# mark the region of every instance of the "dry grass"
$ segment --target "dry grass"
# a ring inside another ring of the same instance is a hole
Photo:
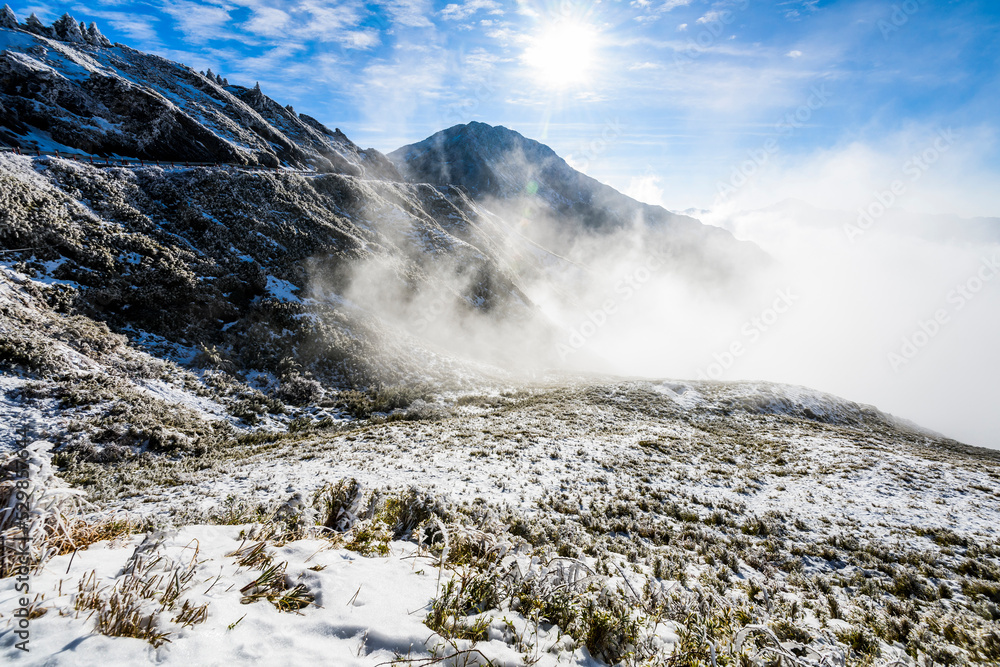
[[[80,579],[74,605],[78,612],[90,611],[90,617],[96,616],[96,630],[106,636],[143,638],[157,648],[169,640],[170,631],[166,629],[162,614],[173,610],[195,574],[199,549],[195,544],[191,549],[192,553],[189,562],[176,562],[158,553],[162,543],[162,536],[150,535],[136,549],[123,571],[123,575],[110,587],[101,587],[94,570]],[[192,625],[204,621],[207,617],[208,602],[198,606],[186,600],[180,606],[173,621],[182,625]]]

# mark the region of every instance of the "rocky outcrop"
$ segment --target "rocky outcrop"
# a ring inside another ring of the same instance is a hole
[[[120,45],[113,46],[93,22],[86,28],[67,13],[48,28],[32,15],[22,27],[8,6],[0,15],[0,101],[6,113],[0,118],[0,143],[29,150],[35,148],[168,161],[220,162],[269,167],[283,167],[402,181],[393,164],[375,150],[362,150],[338,131],[331,131],[314,119],[306,120],[265,95],[258,86],[252,89],[229,85],[227,80],[212,71],[202,74],[174,62]]]

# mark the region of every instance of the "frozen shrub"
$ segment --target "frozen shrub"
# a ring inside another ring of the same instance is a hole
[[[337,484],[323,486],[315,495],[314,501],[320,508],[324,528],[338,532],[346,532],[357,522],[362,500],[362,491],[360,483],[354,478],[341,479]]]
[[[4,5],[3,9],[0,12],[0,27],[15,29],[19,28],[16,16],[8,5]]]
[[[79,514],[82,504],[80,491],[72,488],[55,475],[51,462],[51,443],[37,440],[19,452],[9,454],[0,466],[0,534],[4,539],[4,545],[26,543],[31,564],[40,564],[60,551],[57,543],[61,540],[73,541],[69,519]],[[4,553],[0,555],[0,571],[6,574],[10,554]]]
[[[295,492],[274,512],[274,520],[283,530],[280,536],[283,540],[295,539],[309,534],[316,524],[316,511],[306,502],[305,498],[301,492]]]
[[[20,370],[29,373],[46,373],[56,369],[56,361],[53,356],[54,352],[51,345],[46,341],[32,337],[9,335],[0,340],[0,369]]]
[[[414,530],[435,516],[442,518],[447,518],[447,509],[440,499],[413,486],[404,492],[392,495],[386,498],[380,510],[380,515],[392,530],[395,539],[406,538],[410,536]]]
[[[278,395],[283,401],[296,405],[313,405],[322,400],[324,393],[322,385],[316,380],[296,373],[292,373],[281,380]]]
[[[81,32],[80,25],[73,17],[66,13],[51,26],[57,38],[63,41],[82,44],[86,42],[83,33]]]
[[[157,647],[170,640],[163,612],[177,610],[172,622],[182,626],[190,626],[205,621],[209,604],[195,605],[188,600],[178,605],[179,600],[189,586],[197,570],[198,546],[193,544],[181,551],[185,559],[176,560],[163,553],[163,545],[168,536],[161,532],[147,534],[143,542],[136,548],[116,582],[109,590],[101,585],[94,571],[80,580],[75,601],[77,611],[91,611],[96,620],[96,631],[111,637],[131,637],[145,640]]]

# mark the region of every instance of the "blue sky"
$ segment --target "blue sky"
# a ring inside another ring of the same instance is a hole
[[[942,128],[952,128],[960,139],[923,182],[926,195],[908,203],[928,210],[1000,215],[1000,195],[994,192],[1000,161],[997,139],[1000,91],[1000,2],[982,1],[650,0],[536,2],[527,0],[387,0],[383,2],[303,0],[107,0],[88,3],[11,3],[21,21],[32,11],[48,22],[67,11],[81,20],[95,20],[110,39],[178,60],[200,70],[209,68],[244,86],[259,81],[265,94],[342,130],[357,143],[387,152],[449,126],[474,120],[505,125],[546,143],[585,172],[635,196],[676,209],[720,205],[720,198],[757,206],[794,195],[825,206],[863,201],[913,153],[924,150]]]

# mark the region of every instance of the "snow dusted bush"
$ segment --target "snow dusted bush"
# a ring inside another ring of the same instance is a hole
[[[0,532],[4,539],[5,549],[12,549],[11,545],[24,545],[29,562],[21,565],[39,565],[68,546],[72,548],[73,541],[71,521],[81,511],[81,490],[71,488],[62,480],[55,476],[51,461],[51,442],[35,441],[19,451],[7,455],[0,468],[3,476],[0,485]],[[0,554],[0,570],[7,573],[13,553]]]
[[[54,370],[57,366],[51,345],[43,339],[18,332],[14,332],[6,334],[0,342],[0,369],[18,371],[30,373],[45,373]]]
[[[91,22],[87,28],[86,33],[86,41],[93,46],[102,47],[109,47],[113,44],[103,35],[94,22]]]
[[[324,396],[323,386],[315,379],[294,373],[282,378],[278,392],[278,396],[286,402],[295,405],[313,405],[319,402]]]
[[[111,588],[102,587],[93,571],[80,580],[75,600],[76,612],[91,612],[96,618],[96,631],[109,636],[146,639],[155,647],[162,645],[172,633],[167,627],[167,612],[176,611],[170,622],[181,627],[194,625],[207,619],[208,602],[197,606],[188,600],[177,604],[197,571],[199,547],[196,543],[182,547],[174,558],[165,553],[164,544],[171,535],[161,531],[155,531],[148,534],[135,550]]]
[[[35,34],[46,37],[52,37],[53,33],[52,29],[44,25],[34,12],[26,19],[25,29]]]
[[[355,478],[340,479],[337,483],[323,486],[314,494],[314,504],[319,506],[324,528],[338,532],[345,532],[351,528],[357,523],[363,497],[362,487]]]

